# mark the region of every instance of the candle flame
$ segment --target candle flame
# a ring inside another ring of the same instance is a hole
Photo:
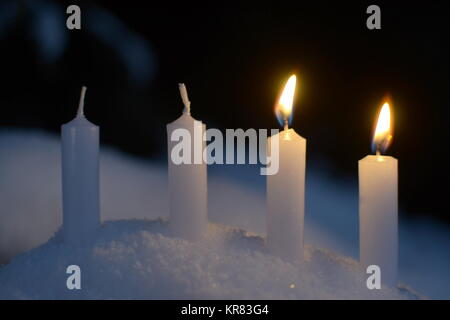
[[[388,102],[385,102],[380,110],[376,127],[373,138],[372,147],[373,151],[378,154],[386,151],[390,144],[392,140],[392,134],[391,117],[390,106]]]
[[[286,84],[283,90],[275,109],[275,112],[278,120],[281,124],[286,126],[291,120],[293,105],[294,96],[296,87],[296,75],[291,75]]]

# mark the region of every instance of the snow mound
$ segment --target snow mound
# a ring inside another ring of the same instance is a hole
[[[408,289],[384,288],[380,290],[368,290],[365,285],[367,276],[359,269],[356,261],[336,254],[330,251],[306,246],[306,261],[300,264],[291,264],[269,254],[266,250],[263,238],[238,229],[211,223],[203,241],[195,243],[172,237],[168,233],[165,220],[129,220],[106,222],[95,239],[91,239],[85,247],[71,247],[60,241],[58,234],[45,244],[30,251],[19,255],[0,270],[0,299],[416,299],[420,297]],[[66,268],[73,264],[81,267],[81,290],[68,290],[66,286]]]

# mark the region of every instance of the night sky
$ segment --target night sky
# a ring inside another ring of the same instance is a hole
[[[86,116],[101,127],[101,141],[140,157],[163,158],[166,151],[166,124],[178,117],[182,109],[177,83],[185,81],[192,104],[192,115],[214,128],[278,128],[273,106],[280,89],[291,73],[297,73],[299,83],[292,125],[298,133],[308,139],[308,167],[326,163],[329,174],[337,179],[357,179],[357,161],[370,153],[373,124],[384,96],[391,95],[395,124],[393,143],[387,153],[399,159],[400,205],[411,214],[434,216],[450,223],[448,198],[450,180],[448,151],[450,112],[450,52],[448,24],[448,6],[443,2],[385,2],[299,1],[295,4],[259,2],[237,5],[223,3],[200,6],[187,2],[183,4],[169,3],[157,6],[138,1],[116,3],[109,1],[32,1],[2,1],[0,12],[1,127],[41,128],[58,134],[60,126],[75,116],[81,85],[87,85]],[[66,6],[78,3],[82,12],[82,29],[70,31],[66,29]],[[381,30],[368,30],[366,8],[370,3],[381,6]]]

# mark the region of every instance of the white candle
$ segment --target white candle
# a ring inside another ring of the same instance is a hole
[[[268,145],[267,147],[268,153],[271,149],[271,143],[279,143],[279,169],[276,174],[267,176],[267,241],[269,249],[272,253],[284,259],[293,262],[303,260],[304,216],[305,172],[306,146],[306,139],[297,134],[293,129],[288,129],[288,120],[291,114],[296,80],[295,76],[291,76],[287,83],[277,106],[277,116],[282,116],[285,124],[284,130],[278,134],[268,138]]]
[[[207,213],[207,166],[203,159],[203,151],[206,145],[203,136],[206,128],[202,122],[195,120],[190,114],[190,102],[188,98],[186,89],[184,84],[179,84],[179,89],[185,108],[182,115],[175,121],[167,125],[168,143],[168,165],[169,187],[169,207],[170,211],[169,222],[169,229],[174,236],[183,238],[192,241],[198,240],[203,236],[206,231],[208,222]],[[178,129],[185,129],[190,135],[189,149],[192,151],[189,156],[189,163],[175,164],[172,158],[172,151],[179,141],[173,141],[172,133]]]
[[[392,287],[397,285],[398,262],[398,188],[397,159],[389,156],[382,156],[381,152],[386,149],[392,138],[391,132],[389,104],[385,103],[381,109],[374,137],[374,144],[377,154],[367,156],[359,161],[359,203],[360,247],[360,263],[365,270],[370,264],[380,266],[381,276],[381,282]]]
[[[86,89],[84,86],[82,90],[77,116],[71,121],[63,125],[61,129],[62,167],[63,211],[63,225],[62,229],[64,241],[71,244],[79,244],[89,239],[100,226],[99,191],[99,128],[87,120],[84,115],[84,97]]]

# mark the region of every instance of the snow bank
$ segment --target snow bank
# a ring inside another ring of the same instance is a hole
[[[262,238],[237,229],[210,224],[206,238],[197,244],[168,236],[165,222],[160,221],[135,221],[111,221],[104,226],[96,239],[91,239],[90,243],[83,248],[68,247],[54,238],[45,245],[17,257],[0,271],[0,299],[206,299],[395,299],[418,298],[406,289],[400,290],[394,289],[368,290],[365,286],[365,277],[354,260],[342,257],[325,250],[307,247],[307,262],[297,265],[287,263],[267,253]],[[66,285],[66,267],[73,263],[81,267],[81,290],[67,290]]]
[[[2,130],[0,132],[0,265],[9,261],[15,256],[45,243],[58,229],[61,223],[61,204],[60,149],[58,136],[34,130]],[[143,161],[102,146],[101,153],[101,212],[103,221],[136,219],[151,220],[167,216],[168,211],[166,163],[159,161]],[[358,258],[358,201],[357,181],[337,181],[309,164],[307,176],[305,224],[305,242],[316,248],[326,248],[341,255]],[[450,298],[450,256],[447,251],[450,246],[450,228],[428,220],[403,220],[400,215],[400,281],[413,287],[426,296],[433,298]],[[261,235],[265,235],[265,176],[260,176],[258,166],[237,166],[223,165],[208,167],[208,196],[209,218],[212,222],[235,227]],[[0,267],[0,277],[5,277],[3,273],[8,267]],[[109,223],[107,229],[113,225]]]

